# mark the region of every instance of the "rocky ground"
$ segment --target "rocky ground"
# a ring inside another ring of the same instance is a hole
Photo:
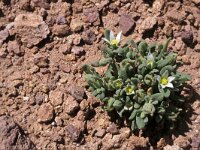
[[[0,149],[57,149],[98,150],[119,149],[123,150],[140,149],[157,149],[174,150],[185,149],[200,150],[200,144],[200,35],[200,0],[78,0],[1,0],[0,3]],[[155,40],[164,41],[167,37],[172,37],[169,48],[179,54],[178,59],[183,61],[180,71],[190,74],[192,78],[183,92],[187,98],[184,111],[177,129],[173,132],[153,133],[146,135],[142,133],[134,135],[131,133],[130,129],[122,125],[101,109],[101,103],[90,94],[85,87],[85,83],[81,67],[83,64],[92,62],[100,57],[99,45],[105,28],[114,30],[116,33],[123,30],[123,39],[132,39],[137,42],[143,38],[150,42]]]

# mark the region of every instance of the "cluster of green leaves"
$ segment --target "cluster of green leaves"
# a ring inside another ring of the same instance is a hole
[[[108,111],[116,111],[120,117],[128,117],[129,122],[132,130],[139,129],[144,129],[146,125],[152,121],[156,122],[157,124],[166,123],[172,125],[177,119],[181,111],[181,106],[184,102],[184,98],[180,94],[183,86],[186,81],[190,80],[190,76],[177,72],[177,64],[176,62],[177,54],[168,51],[167,48],[169,41],[168,39],[166,43],[157,45],[156,43],[149,45],[143,40],[138,44],[131,40],[120,46],[119,36],[117,42],[113,37],[113,31],[105,30],[105,40],[107,43],[102,51],[104,56],[102,59],[90,65],[84,65],[83,68],[88,85],[94,96],[104,102],[104,108]],[[97,67],[102,67],[106,68],[104,75],[98,73],[96,70]]]

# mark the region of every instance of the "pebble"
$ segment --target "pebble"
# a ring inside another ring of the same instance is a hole
[[[1,30],[0,33],[0,45],[8,38],[9,34],[8,30],[6,28],[5,30]]]
[[[186,45],[191,45],[193,42],[193,32],[191,31],[184,31],[186,32],[182,32],[181,37],[184,43],[188,44]]]
[[[79,102],[80,102],[84,99],[85,93],[85,91],[83,87],[78,86],[74,85],[75,86],[71,86],[69,90],[69,93]]]
[[[83,18],[86,23],[93,23],[93,25],[99,25],[100,24],[99,13],[96,7],[91,7],[93,8],[84,9],[83,12],[84,18]]]
[[[119,23],[120,29],[121,29],[123,34],[126,35],[133,30],[133,29],[135,25],[135,23],[131,16],[127,14],[122,14],[120,18]]]
[[[69,44],[62,44],[61,46],[60,44],[59,50],[60,52],[64,54],[64,55],[72,53],[71,52],[71,45]]]
[[[96,41],[96,37],[95,32],[91,30],[86,30],[88,31],[83,32],[82,37],[83,41],[87,44],[91,45],[92,44]]]
[[[49,96],[50,101],[53,106],[57,106],[62,104],[63,103],[64,93],[63,92],[58,90],[53,90],[55,91],[50,91]]]
[[[77,56],[79,56],[79,57],[85,54],[85,51],[83,47],[75,46],[73,46],[71,51]]]
[[[98,129],[96,133],[95,134],[96,137],[103,138],[106,133],[106,130],[104,129]]]
[[[113,135],[120,133],[119,132],[118,128],[117,128],[116,124],[112,123],[107,129],[107,131]]]
[[[48,59],[46,56],[43,56],[39,54],[37,55],[35,55],[34,58],[34,64],[38,66],[39,68],[43,68],[48,67],[49,60]]]
[[[70,31],[70,29],[68,25],[54,25],[52,31],[53,34],[60,37],[68,35]]]
[[[190,139],[186,138],[188,137],[179,136],[179,137],[175,139],[174,143],[179,146],[179,147],[184,149],[188,149],[190,145]]]
[[[72,140],[72,141],[77,142],[78,142],[81,132],[82,131],[78,130],[79,129],[74,126],[70,124],[71,125],[68,125],[66,129],[67,131],[67,132]]]
[[[54,110],[52,106],[48,103],[44,103],[46,104],[42,104],[40,107],[37,112],[38,122],[41,123],[47,123],[53,120],[54,114]]]
[[[150,30],[154,28],[153,27],[157,24],[157,21],[156,17],[147,17],[141,24],[138,30],[140,34],[141,34]]]
[[[22,49],[18,43],[19,42],[14,41],[10,41],[8,44],[8,47],[7,48],[9,53],[13,53],[19,56],[23,56],[24,54],[24,50]]]
[[[14,23],[14,27],[18,36],[21,38],[22,43],[24,43],[28,46],[26,47],[32,47],[30,46],[36,45],[42,41],[43,39],[47,38],[47,37],[50,32],[47,24],[44,22],[42,17],[38,15],[31,13],[33,14],[29,13],[31,14],[20,14],[15,18]]]
[[[72,115],[76,114],[79,110],[80,108],[80,107],[76,100],[73,100],[75,99],[71,96],[67,96],[69,97],[65,100],[64,105],[64,110],[67,114]]]
[[[78,18],[73,18],[71,21],[70,26],[71,30],[75,32],[81,31],[83,27],[83,22]]]

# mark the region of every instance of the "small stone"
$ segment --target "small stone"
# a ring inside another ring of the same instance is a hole
[[[66,60],[69,61],[75,61],[76,59],[76,58],[75,54],[70,54],[66,55]]]
[[[63,102],[64,93],[60,91],[56,90],[55,91],[51,91],[49,95],[50,100],[52,105],[55,106],[61,105]]]
[[[75,46],[73,46],[71,51],[77,56],[79,56],[79,57],[85,54],[85,51],[83,47]]]
[[[8,30],[6,29],[1,31],[0,32],[0,45],[8,38],[9,34]]]
[[[169,20],[177,24],[179,24],[183,23],[183,22],[186,18],[186,14],[182,12],[175,10],[170,10],[172,11],[168,11],[166,15]]]
[[[20,14],[15,18],[14,23],[14,25],[16,32],[21,39],[21,41],[27,45],[29,47],[33,46],[31,45],[36,45],[41,41],[47,37],[50,32],[47,24],[44,22],[42,17],[38,15],[34,14]]]
[[[19,56],[23,56],[24,54],[24,52],[21,48],[19,44],[15,41],[11,41],[8,43],[8,47],[7,48],[9,53],[13,52],[15,54]]]
[[[182,150],[182,148],[181,148],[177,145],[171,145],[173,146],[168,145],[164,147],[163,150]]]
[[[108,132],[114,135],[119,133],[119,131],[116,125],[117,124],[112,123],[107,129]]]
[[[67,44],[63,44],[59,47],[59,51],[64,54],[66,55],[67,54],[71,53],[71,45]]]
[[[80,108],[80,107],[76,100],[73,100],[75,99],[71,96],[67,96],[69,97],[65,100],[64,106],[64,110],[67,114],[72,115],[76,114],[79,110]]]
[[[3,115],[4,116],[0,116],[0,149],[3,150],[7,149],[8,150],[21,149],[26,150],[30,149],[34,150],[36,149],[34,145],[30,139],[25,135],[23,129],[16,124],[11,117]]]
[[[67,23],[66,19],[64,15],[59,15],[56,19],[56,23],[59,25],[63,25]]]
[[[175,139],[174,143],[179,146],[179,147],[184,149],[188,149],[190,145],[189,139],[187,137],[179,136],[179,137]]]
[[[55,117],[55,121],[57,126],[62,126],[63,124],[63,119],[59,117]]]
[[[99,25],[100,24],[99,13],[96,7],[91,7],[93,8],[84,9],[83,11],[84,17],[85,15],[84,21],[88,23],[93,23],[95,25]]]
[[[49,60],[48,59],[46,56],[38,55],[37,54],[34,58],[34,64],[38,66],[39,68],[43,68],[48,67]]]
[[[45,95],[43,93],[39,92],[35,95],[35,100],[36,104],[41,105],[44,101],[45,103]]]
[[[68,64],[61,64],[59,67],[61,71],[65,72],[66,73],[70,73],[71,71],[70,65]]]
[[[192,0],[196,5],[200,4],[200,0]]]
[[[121,15],[119,22],[120,29],[121,29],[123,34],[126,35],[131,31],[132,31],[135,25],[135,23],[131,16],[126,14],[122,14],[124,15]]]
[[[157,146],[160,150],[161,149],[165,146],[167,145],[165,140],[166,139],[162,138],[157,142]]]
[[[200,149],[200,138],[194,137],[192,139],[192,143],[191,144],[192,148],[196,148],[198,150]]]
[[[4,47],[0,47],[0,58],[6,58],[6,57],[8,53],[6,48]]]
[[[97,132],[95,134],[96,137],[103,138],[106,133],[106,130],[104,129],[101,129],[97,130]]]
[[[87,44],[92,44],[96,41],[96,37],[95,32],[91,30],[86,30],[88,31],[83,32],[82,37],[83,41]]]
[[[52,106],[48,103],[44,103],[46,104],[41,105],[37,112],[38,122],[41,123],[47,123],[53,120],[54,114],[54,110]]]
[[[72,140],[72,141],[77,142],[78,142],[78,141],[80,137],[81,131],[77,129],[79,128],[76,128],[76,127],[72,125],[68,125],[66,129],[67,131],[67,132]]]
[[[33,74],[38,72],[40,69],[38,66],[34,65],[31,69],[30,67],[30,72]]]
[[[83,88],[79,86],[71,86],[69,91],[72,96],[79,102],[80,102],[84,99],[85,93],[84,88]]]
[[[193,35],[192,31],[184,31],[186,32],[182,32],[181,37],[184,43],[188,44],[186,45],[191,45],[193,42]]]
[[[181,55],[181,58],[184,64],[186,65],[190,65],[191,63],[189,57],[187,55],[183,55],[182,57]]]
[[[75,32],[77,32],[81,30],[82,30],[83,26],[83,22],[78,18],[73,18],[71,21],[70,26],[71,30]]]
[[[156,17],[147,17],[141,24],[139,28],[139,33],[143,33],[153,29],[154,27],[157,23],[157,21]]]
[[[49,5],[48,0],[33,0],[33,2],[36,7],[40,7],[45,9],[49,9],[50,7],[50,3]]]
[[[52,33],[57,36],[61,36],[60,37],[68,35],[70,31],[70,29],[68,25],[54,25],[53,28]]]

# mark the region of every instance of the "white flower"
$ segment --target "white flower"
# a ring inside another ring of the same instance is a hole
[[[158,76],[157,79],[158,80],[160,84],[163,89],[167,87],[172,88],[174,87],[172,83],[171,82],[176,78],[172,76],[166,77],[162,76],[164,77]]]
[[[110,39],[109,40],[105,38],[101,38],[109,44],[114,46],[118,46],[119,42],[120,43],[122,31],[117,34],[116,38],[115,39],[114,32],[112,31],[110,31]]]

